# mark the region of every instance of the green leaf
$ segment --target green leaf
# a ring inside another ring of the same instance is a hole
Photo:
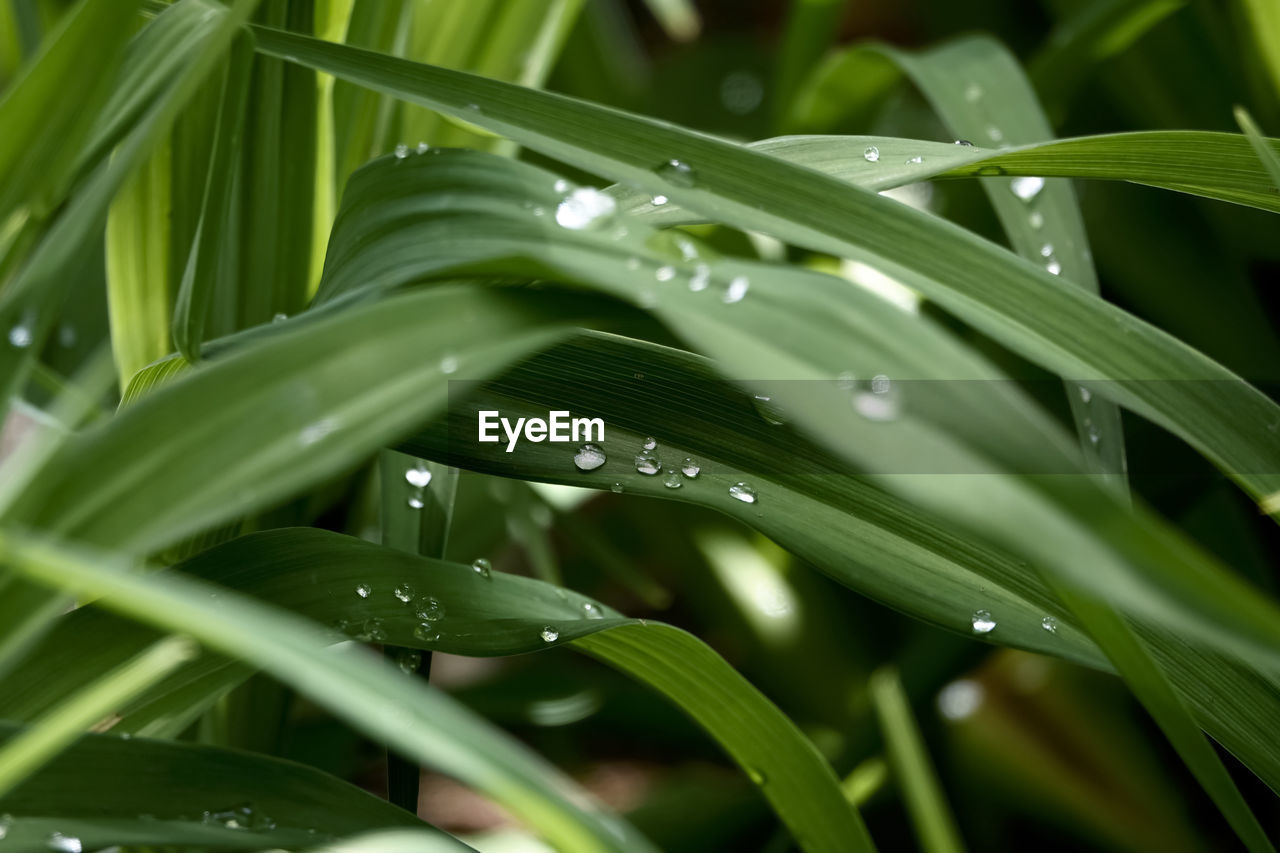
[[[1271,179],[1275,188],[1280,191],[1280,153],[1271,147],[1270,141],[1263,137],[1259,129],[1245,109],[1237,106],[1235,110],[1235,118]]]
[[[606,814],[555,768],[536,758],[510,737],[480,721],[443,694],[405,678],[398,669],[361,649],[337,647],[324,654],[316,653],[333,642],[333,633],[297,616],[173,573],[139,576],[133,563],[99,551],[88,551],[7,532],[0,536],[0,560],[33,580],[68,591],[103,598],[103,605],[166,631],[187,633],[213,650],[250,662],[295,688],[370,735],[384,740],[407,755],[449,774],[482,791],[559,846],[584,850],[650,849],[627,825]]]
[[[550,94],[260,28],[258,48],[454,115],[458,115],[540,151],[678,202],[727,224],[768,233],[807,248],[864,262],[916,289],[1013,350],[1055,372],[1086,384],[1102,379],[1114,380],[1104,395],[1167,428],[1204,453],[1257,499],[1280,488],[1280,460],[1270,434],[1273,425],[1280,426],[1280,407],[1226,369],[1146,323],[1075,288],[1061,288],[1058,278],[959,228],[888,199],[854,189],[831,178],[739,146],[660,122]],[[1087,343],[1075,332],[1085,327],[1093,332]],[[672,159],[688,166],[688,171],[667,166]]]
[[[111,713],[195,654],[193,644],[183,638],[171,637],[159,642],[85,687],[41,719],[31,728],[0,748],[0,801],[36,769],[46,763],[92,726],[107,718]]]
[[[923,739],[913,717],[909,702],[897,671],[891,668],[881,668],[872,674],[870,681],[870,696],[882,731],[893,776],[902,789],[920,846],[930,853],[946,853],[965,849],[929,757]]]
[[[84,850],[114,846],[195,846],[204,849],[242,849],[247,846],[288,848],[312,845],[379,828],[401,827],[438,840],[447,850],[470,849],[439,832],[432,831],[411,814],[349,784],[307,766],[270,757],[179,742],[98,734],[85,736],[0,801],[0,811],[8,816],[6,844],[16,849],[44,849],[53,831],[80,840]],[[0,723],[0,742],[13,743],[24,731],[10,723]]]

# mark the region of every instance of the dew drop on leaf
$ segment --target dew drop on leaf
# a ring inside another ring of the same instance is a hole
[[[684,475],[691,479],[697,478],[700,473],[700,464],[694,459],[690,457],[683,460],[681,470]]]
[[[864,159],[869,162],[874,162],[879,161],[880,153],[877,147],[873,146],[869,146],[864,150],[863,155]]]
[[[580,187],[571,191],[558,205],[555,219],[559,225],[569,230],[579,230],[598,229],[608,224],[615,215],[617,208],[615,200],[606,193],[591,187]]]
[[[671,159],[659,166],[656,170],[657,174],[674,185],[682,187],[693,187],[696,181],[696,175],[693,169],[689,164],[677,159]]]
[[[575,454],[574,459],[575,466],[582,471],[592,471],[604,465],[607,460],[606,454],[598,445],[589,443],[581,446]]]
[[[645,450],[635,456],[635,466],[637,471],[642,474],[649,476],[658,474],[661,469],[661,462],[659,457],[653,451]]]
[[[756,490],[752,486],[745,482],[739,482],[729,487],[729,495],[735,499],[748,504],[752,504],[756,503],[758,498]]]
[[[474,572],[482,577],[487,579],[491,577],[492,567],[491,563],[487,558],[481,557],[474,560],[472,564],[472,568]]]
[[[432,474],[426,467],[419,465],[407,470],[405,474],[406,481],[412,486],[420,489],[428,486],[432,478]]]
[[[559,639],[560,634],[553,626],[544,626],[540,633],[540,636],[543,641],[547,643],[552,643]]]
[[[976,634],[985,634],[989,633],[996,627],[996,623],[990,611],[983,609],[974,611],[972,615],[971,620],[972,631]]]
[[[1010,188],[1014,195],[1025,202],[1031,202],[1042,190],[1045,183],[1044,178],[1032,176],[1022,176],[1011,179]]]

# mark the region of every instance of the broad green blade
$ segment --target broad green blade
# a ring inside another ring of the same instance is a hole
[[[324,316],[313,322],[280,324],[270,339],[169,382],[128,406],[111,422],[76,436],[56,455],[10,516],[47,530],[138,553],[148,553],[217,524],[266,507],[327,476],[336,475],[358,464],[380,445],[402,436],[443,408],[448,396],[440,361],[451,356],[467,376],[483,377],[564,334],[556,315],[521,298],[463,288],[443,288]],[[81,472],[90,457],[96,474],[86,481]],[[194,422],[189,413],[199,410],[208,415]],[[272,365],[268,379],[262,365]]]
[[[982,144],[1023,145],[1051,140],[1053,132],[1019,63],[1001,44],[987,37],[965,37],[919,54],[881,48],[916,83],[952,132],[964,138],[982,140]],[[1076,285],[1095,295],[1099,289],[1083,221],[1074,192],[1068,181],[1028,177],[1009,180],[986,180],[981,183],[1016,253],[1064,278],[1066,286]],[[1067,382],[1066,392],[1089,471],[1106,474],[1122,492],[1126,486],[1126,461],[1119,409],[1110,401],[1093,397],[1089,389]]]
[[[121,190],[111,205],[106,230],[107,293],[112,343],[121,387],[142,367],[172,352],[169,332],[173,284],[170,280],[170,221],[172,214],[170,198],[170,146],[162,143]]]
[[[379,828],[403,827],[440,840],[448,850],[470,849],[429,828],[415,817],[356,787],[307,766],[270,757],[177,742],[99,734],[85,736],[14,791],[0,799],[0,811],[9,817],[5,842],[14,849],[43,849],[52,832],[79,839],[84,850],[113,846],[194,846],[204,849],[242,849],[246,846],[292,848],[330,841]],[[24,731],[10,723],[0,724],[0,742],[12,743]]]
[[[1280,490],[1280,451],[1270,438],[1273,425],[1280,428],[1280,407],[1226,369],[1141,320],[1078,289],[1061,287],[1057,277],[959,228],[872,193],[860,191],[818,173],[738,146],[657,121],[549,94],[276,31],[258,29],[259,49],[472,121],[547,154],[673,200],[729,225],[766,232],[799,246],[861,261],[917,290],[1018,353],[1060,375],[1087,385],[1096,380],[1143,380],[1110,385],[1106,396],[1173,431],[1215,462],[1256,499]],[[1079,329],[1091,329],[1090,340],[1080,339]]]
[[[334,634],[305,619],[175,573],[139,575],[133,561],[4,532],[0,537],[0,559],[32,580],[67,591],[100,598],[113,609],[164,631],[187,633],[211,649],[258,666],[368,734],[488,795],[553,843],[574,850],[648,850],[648,845],[623,823],[605,812],[571,781],[511,738],[468,712],[444,694],[405,678],[399,669],[362,649],[342,646],[318,654],[333,642]]]
[[[194,644],[183,638],[171,637],[160,641],[83,688],[39,720],[29,729],[0,748],[0,802],[32,773],[63,750],[91,727],[110,717],[117,709],[196,654]]]
[[[177,349],[189,363],[198,361],[206,327],[206,321],[217,287],[227,280],[232,255],[227,246],[235,239],[230,232],[236,221],[232,216],[234,182],[226,176],[235,174],[235,161],[240,155],[252,58],[251,34],[243,34],[233,43],[222,85],[212,147],[194,239],[188,254],[172,317],[173,340]],[[158,359],[158,355],[144,363]]]
[[[903,793],[916,836],[923,850],[933,853],[952,853],[965,849],[920,732],[913,716],[909,701],[897,671],[891,668],[881,668],[872,674],[870,681],[870,695],[880,726],[894,779]]]

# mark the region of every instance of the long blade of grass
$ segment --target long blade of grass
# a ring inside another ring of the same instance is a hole
[[[196,654],[194,644],[184,638],[172,637],[158,643],[90,684],[39,720],[29,730],[0,747],[0,801],[33,772],[63,750],[88,729]]]
[[[0,800],[0,813],[7,815],[5,844],[15,849],[44,850],[53,832],[79,840],[82,848],[188,846],[203,849],[284,848],[309,847],[377,829],[416,831],[423,838],[437,838],[449,851],[471,849],[363,790],[303,764],[260,755],[169,740],[119,737],[112,729],[106,734],[86,735]],[[0,743],[12,744],[32,729],[0,722]]]
[[[371,736],[383,739],[408,755],[452,775],[487,794],[556,844],[586,851],[648,849],[648,845],[621,821],[605,813],[568,779],[507,736],[467,712],[443,694],[407,680],[398,669],[358,649],[336,648],[323,655],[316,652],[333,642],[333,634],[304,619],[174,574],[140,576],[131,561],[7,532],[0,536],[0,560],[39,583],[99,598],[115,610],[164,630],[187,633],[211,649],[252,663],[299,690]]]
[[[1112,399],[1174,431],[1219,465],[1254,497],[1260,498],[1280,489],[1280,467],[1269,425],[1280,424],[1280,407],[1219,365],[1142,321],[1077,289],[1060,287],[1057,277],[1013,256],[968,232],[873,194],[852,190],[827,176],[671,125],[545,93],[260,28],[259,49],[467,119],[540,150],[656,194],[661,193],[724,222],[769,233],[806,248],[860,260],[916,289],[1032,361],[1080,382],[1098,379],[1212,379],[1213,394],[1198,393],[1188,383],[1161,381],[1112,387]],[[1074,330],[1091,328],[1090,341],[1081,341]]]
[[[931,853],[950,853],[965,849],[911,710],[909,702],[896,669],[882,668],[872,674],[870,681],[870,695],[886,744],[888,759],[895,779],[901,787],[922,849]]]

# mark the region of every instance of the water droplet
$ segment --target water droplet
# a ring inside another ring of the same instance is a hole
[[[592,602],[585,602],[581,605],[587,619],[603,619],[604,615],[600,606]]]
[[[964,139],[954,139],[954,144],[958,146],[969,147],[973,147],[973,143],[971,141]]]
[[[416,614],[419,619],[424,622],[433,622],[438,621],[444,617],[445,613],[444,607],[438,599],[432,596],[429,596],[419,602]]]
[[[1044,630],[1056,634],[1058,628],[1058,624],[1056,618],[1052,616],[1044,616],[1041,621],[1041,625]]]
[[[957,721],[967,718],[977,711],[984,699],[985,692],[981,684],[969,679],[961,679],[946,685],[938,694],[937,702],[940,714],[947,720]]]
[[[637,471],[642,474],[651,476],[659,473],[661,469],[661,462],[658,456],[651,451],[645,450],[635,456],[635,466]]]
[[[394,588],[393,593],[397,599],[404,603],[408,603],[412,598],[414,594],[414,588],[411,584],[405,583],[401,583]]]
[[[1039,250],[1041,256],[1047,258],[1052,257],[1054,250],[1052,244],[1046,243]]]
[[[417,494],[414,494],[409,497],[406,502],[409,507],[416,510],[424,508],[425,504],[423,497]]]
[[[1035,211],[1029,214],[1028,221],[1032,228],[1038,230],[1043,227],[1044,221],[1043,214],[1038,211]]]
[[[430,149],[429,144],[424,141],[421,141],[417,144],[416,151],[419,154],[423,154],[427,153]]]
[[[757,493],[755,489],[746,482],[739,482],[729,487],[729,495],[735,499],[748,504],[754,504],[757,500]]]
[[[658,268],[655,274],[656,279],[661,282],[666,282],[671,280],[676,276],[676,271],[674,267],[669,265],[665,265]]]
[[[471,102],[466,104],[466,109],[471,110],[469,111],[479,112],[481,109],[478,103]]]
[[[554,191],[558,194],[563,195],[569,191],[571,187],[570,181],[561,178],[556,180],[553,186]]]
[[[364,641],[380,642],[386,639],[386,633],[380,618],[374,617],[365,622],[358,638]]]
[[[334,431],[337,427],[337,421],[332,418],[327,418],[309,425],[303,429],[299,435],[299,441],[304,446],[308,446],[321,440]]]
[[[598,445],[587,443],[579,448],[574,457],[575,466],[582,471],[592,471],[602,466],[607,460],[605,453]]]
[[[394,155],[397,160],[402,160],[408,157],[409,152],[409,148],[407,144],[402,143],[396,145],[394,151]]]
[[[50,836],[47,842],[47,846],[49,850],[59,853],[82,853],[82,842],[78,837],[72,836],[67,836],[55,831]]]
[[[700,465],[696,460],[690,457],[683,460],[681,467],[681,471],[687,478],[694,479],[699,476],[701,470]]]
[[[966,101],[972,103],[981,99],[984,93],[982,87],[975,83],[970,83],[966,88],[964,94]]]
[[[406,470],[405,477],[406,481],[412,486],[419,489],[427,487],[432,479],[432,472],[423,466],[419,465]]]
[[[664,479],[664,484],[667,489],[678,489],[682,487],[683,481],[680,472],[674,469],[671,469],[666,472]]]
[[[700,264],[695,267],[694,273],[689,280],[689,287],[690,291],[697,292],[704,290],[708,287],[711,277],[711,269],[708,265]]]
[[[492,565],[488,559],[482,557],[474,560],[472,564],[473,571],[486,579],[491,578]]]
[[[631,257],[625,262],[626,268],[630,271],[636,271],[640,269],[641,263],[640,259],[636,257]]]
[[[1060,275],[1062,270],[1060,262],[1055,259],[1050,259],[1046,264],[1046,270],[1054,275]]]
[[[989,611],[984,609],[974,611],[971,618],[972,631],[976,634],[986,634],[991,632],[996,626],[996,622]]]
[[[1091,420],[1086,419],[1084,424],[1087,438],[1093,446],[1097,446],[1100,442],[1101,438],[1101,434],[1099,428]]]
[[[1081,386],[1078,390],[1081,401],[1085,403],[1089,403],[1092,397],[1092,393],[1088,388]]]
[[[559,639],[560,634],[553,626],[544,626],[540,633],[540,636],[543,641],[547,643],[552,643]]]
[[[359,597],[364,598],[368,598],[371,593],[371,586],[365,582],[356,586],[356,591]]]
[[[459,365],[457,358],[451,355],[445,355],[441,360],[439,364],[440,371],[445,374],[452,374],[457,371]]]
[[[1011,179],[1010,188],[1014,195],[1025,202],[1030,202],[1042,191],[1045,183],[1044,178],[1032,176],[1022,176]]]
[[[863,155],[864,159],[869,162],[877,162],[880,156],[880,153],[877,147],[873,146],[869,146],[864,150]]]
[[[591,187],[580,187],[570,192],[557,207],[556,220],[559,225],[567,229],[574,230],[596,229],[602,227],[611,221],[617,210],[616,201],[606,193]]]
[[[402,649],[397,656],[397,663],[401,671],[408,675],[415,675],[421,662],[422,656],[420,651],[409,649]]]
[[[988,136],[994,141],[999,141],[1003,139],[1003,132],[997,127],[993,125],[987,127],[986,131]]]
[[[653,206],[662,206],[667,204],[669,199],[666,195],[659,194],[652,197],[651,202]]]
[[[731,280],[721,300],[727,304],[733,304],[741,301],[747,293],[750,284],[749,279],[745,276],[737,276]]]
[[[688,261],[692,261],[698,258],[698,252],[697,247],[693,242],[682,235],[677,234],[673,237],[673,241],[680,252],[683,260]]]
[[[31,331],[26,325],[18,324],[11,328],[8,335],[8,339],[11,345],[18,348],[27,348],[32,342],[32,335]]]
[[[651,436],[647,436],[642,443],[642,449],[647,450],[652,450],[656,449],[657,443],[656,439]]]
[[[415,627],[414,632],[415,637],[427,643],[437,643],[440,639],[440,633],[434,625],[428,623],[424,623]]]
[[[616,494],[620,494],[624,492],[624,485],[620,482],[615,482],[610,487],[612,492]]]
[[[873,377],[871,384],[871,389],[874,394],[887,394],[891,389],[891,379],[887,375],[881,374]]]
[[[278,312],[273,315],[272,320],[273,323],[280,323],[284,322],[288,319],[288,315],[282,312]]]
[[[909,165],[915,165],[923,163],[923,157],[916,155],[918,156],[913,156],[907,159],[905,163]]]
[[[852,373],[847,371],[839,374],[836,379],[837,387],[843,390],[851,390],[856,387],[856,376]]]
[[[685,187],[693,187],[696,181],[696,174],[690,165],[677,159],[671,159],[657,168],[657,173],[663,178],[676,186]]]

